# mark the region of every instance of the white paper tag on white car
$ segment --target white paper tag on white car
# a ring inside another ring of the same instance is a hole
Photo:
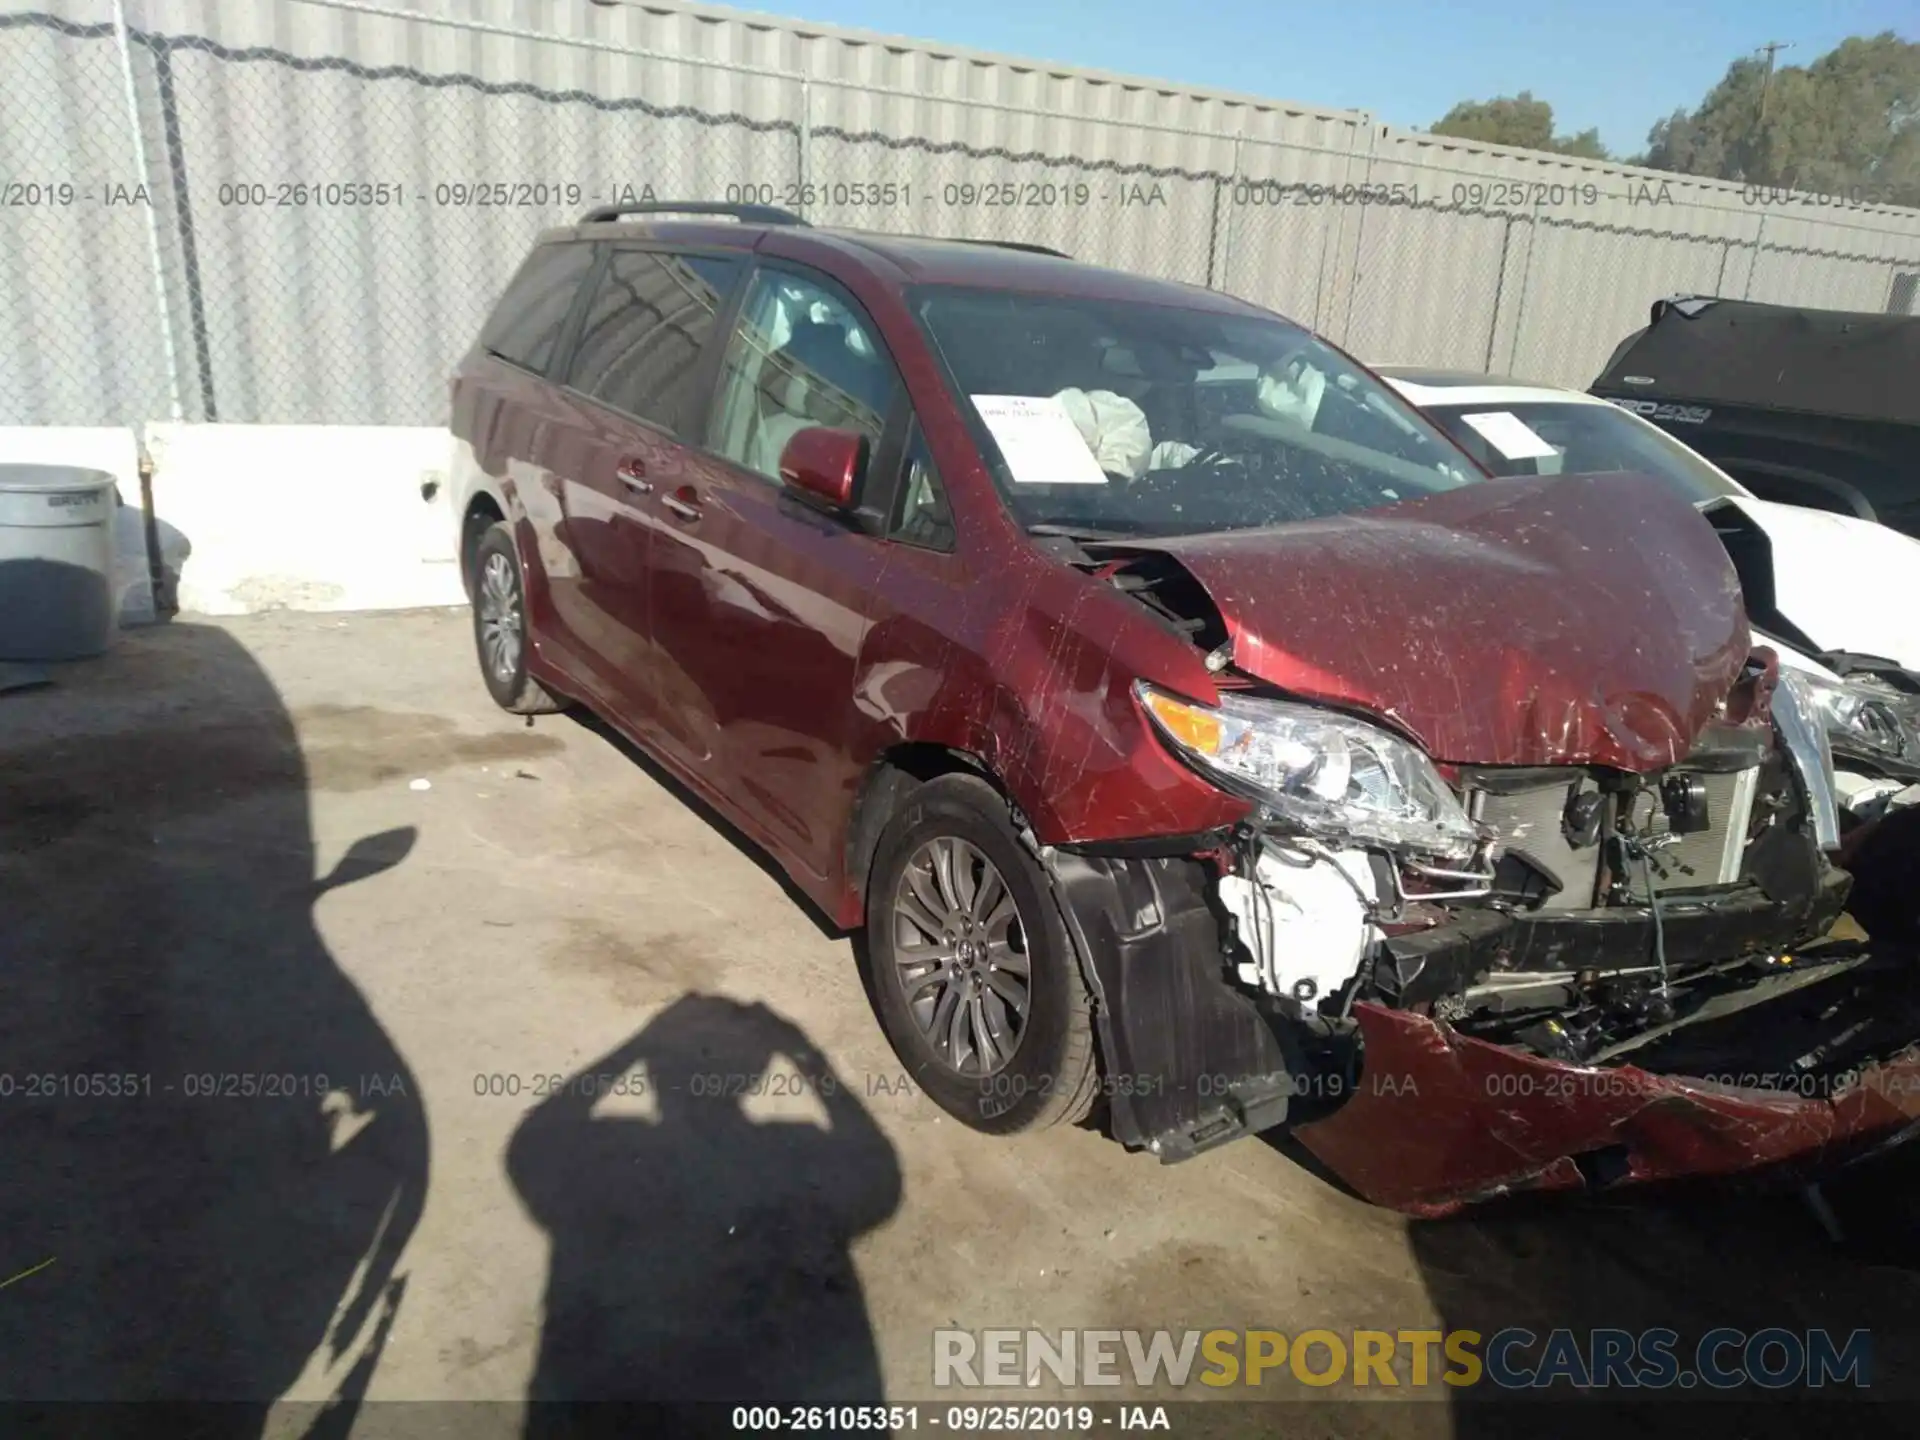
[[[995,439],[1017,484],[1079,484],[1102,485],[1110,482],[1063,404],[1055,397],[976,395],[970,397]]]
[[[1558,451],[1511,412],[1466,413],[1461,417],[1505,458],[1514,460],[1539,459],[1558,455]]]

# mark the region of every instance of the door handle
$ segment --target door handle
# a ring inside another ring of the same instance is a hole
[[[645,462],[637,457],[625,457],[616,465],[616,474],[623,484],[630,489],[642,493],[650,493],[652,489],[651,482],[646,478],[647,472]]]
[[[668,494],[662,498],[661,503],[668,511],[680,519],[687,522],[697,521],[700,517],[701,511],[698,505],[678,494]],[[689,490],[681,494],[691,494]]]

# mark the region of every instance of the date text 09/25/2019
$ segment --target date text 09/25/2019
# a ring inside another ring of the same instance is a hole
[[[406,1096],[411,1093],[410,1077],[400,1072],[370,1072],[350,1076],[317,1072],[191,1072],[162,1076],[147,1072],[0,1072],[0,1102],[52,1102],[57,1103],[146,1100],[322,1100],[335,1093],[360,1098]]]

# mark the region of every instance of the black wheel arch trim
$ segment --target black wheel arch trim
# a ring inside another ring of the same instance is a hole
[[[1182,1160],[1232,1140],[1285,1123],[1300,1064],[1283,1022],[1276,1023],[1227,977],[1220,924],[1210,901],[1207,867],[1192,857],[1135,857],[1087,854],[1054,849],[1041,854],[1060,910],[1095,1001],[1095,1022],[1114,1137],[1130,1147],[1147,1148],[1166,1162]]]

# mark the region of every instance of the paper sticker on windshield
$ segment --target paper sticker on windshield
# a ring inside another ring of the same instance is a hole
[[[1077,426],[1058,398],[993,395],[970,396],[997,443],[1016,484],[1108,484],[1108,480]]]
[[[1464,414],[1463,420],[1476,431],[1504,458],[1512,460],[1540,459],[1558,455],[1557,450],[1510,412],[1485,412]]]

